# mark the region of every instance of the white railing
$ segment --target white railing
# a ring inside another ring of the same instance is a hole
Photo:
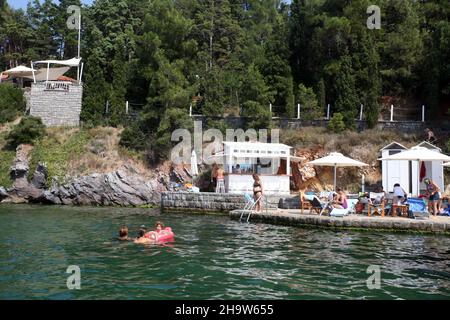
[[[71,83],[69,82],[51,81],[47,81],[49,82],[45,82],[45,91],[69,91]]]

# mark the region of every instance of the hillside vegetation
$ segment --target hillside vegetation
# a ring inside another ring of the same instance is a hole
[[[87,175],[93,173],[104,173],[114,171],[126,163],[132,164],[144,177],[148,172],[141,155],[127,150],[118,146],[118,142],[122,129],[103,127],[90,129],[68,128],[46,128],[44,137],[34,142],[33,148],[30,154],[30,168],[29,177],[30,179],[39,162],[45,163],[49,174],[49,184],[53,176],[62,182],[66,176],[78,176]],[[11,125],[5,125],[0,131],[0,185],[6,187],[11,186],[9,171],[15,156],[15,151],[8,148],[6,138],[12,127]]]
[[[150,177],[153,172],[144,153],[135,152],[120,146],[120,135],[123,129],[110,127],[98,127],[90,129],[70,128],[46,128],[44,137],[34,142],[34,146],[30,154],[30,179],[39,162],[45,163],[49,173],[49,184],[53,176],[62,182],[66,176],[81,176],[96,173],[108,173],[116,170],[125,164],[130,164],[144,177]],[[338,169],[338,182],[350,191],[359,189],[361,181],[361,174],[365,174],[365,179],[368,186],[381,183],[381,163],[377,160],[380,155],[379,150],[391,142],[395,141],[409,147],[416,145],[422,141],[422,134],[406,134],[393,131],[372,129],[361,132],[347,131],[340,133],[330,133],[326,128],[309,127],[298,130],[280,130],[280,141],[294,147],[297,154],[305,157],[309,160],[323,156],[330,152],[336,151],[369,164],[370,166],[362,169],[356,168]],[[9,170],[15,155],[15,151],[5,148],[6,143],[5,138],[13,126],[11,122],[0,128],[0,185],[7,187],[11,185]],[[331,168],[315,167],[316,176],[306,181],[302,181],[298,187],[319,190],[329,189],[333,181],[333,172]],[[294,170],[303,170],[306,160],[299,168],[293,167]]]
[[[125,128],[123,145],[148,155],[156,163],[166,158],[172,146],[168,132],[187,126],[189,119],[189,105],[193,106],[193,113],[211,117],[232,114],[248,115],[246,127],[269,128],[271,124],[270,103],[273,107],[273,117],[296,117],[296,103],[301,103],[304,119],[321,118],[330,103],[333,116],[332,130],[337,131],[353,128],[360,106],[364,104],[364,117],[369,127],[374,127],[383,112],[383,104],[394,104],[402,120],[417,120],[422,103],[427,107],[427,120],[443,123],[449,105],[450,83],[450,2],[446,0],[420,1],[400,0],[293,0],[289,2],[277,0],[228,0],[216,1],[194,0],[98,0],[82,7],[80,0],[31,1],[25,10],[13,10],[5,1],[0,1],[0,70],[42,59],[70,59],[77,55],[77,30],[67,28],[68,5],[81,5],[82,35],[81,55],[84,61],[82,121],[90,127],[108,126]],[[367,27],[367,8],[376,4],[381,10],[381,29],[372,29]],[[402,101],[414,101],[412,119],[409,114],[400,112],[405,106]],[[131,115],[139,113],[138,122],[131,122],[124,107],[128,100]],[[204,126],[221,128],[219,122],[209,121]],[[68,76],[77,77],[74,70]],[[16,113],[8,112],[8,118]]]

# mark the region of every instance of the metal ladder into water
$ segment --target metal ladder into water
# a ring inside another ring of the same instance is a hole
[[[253,209],[260,200],[261,202],[262,195],[255,201],[249,194],[245,194],[244,197],[246,201],[246,203],[243,209],[242,210],[241,215],[239,221],[242,221],[246,213],[248,213],[246,221],[248,224],[251,214],[253,213]]]

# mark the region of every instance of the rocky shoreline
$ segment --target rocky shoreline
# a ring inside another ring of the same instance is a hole
[[[53,177],[49,187],[48,184],[48,171],[44,163],[39,163],[30,180],[29,175],[30,168],[29,161],[29,153],[32,147],[27,145],[21,145],[17,148],[15,161],[11,167],[10,174],[13,184],[11,188],[0,187],[0,202],[7,203],[37,203],[71,205],[118,206],[130,206],[159,205],[162,193],[169,190],[169,186],[173,182],[181,183],[190,179],[187,171],[182,167],[176,167],[160,166],[153,171],[150,178],[144,176],[131,165],[127,164],[115,171],[108,173],[94,173],[86,176],[76,177],[65,177],[64,183]]]

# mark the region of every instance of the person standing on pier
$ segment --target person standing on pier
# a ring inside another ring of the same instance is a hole
[[[225,193],[224,172],[225,173],[222,167],[220,166],[219,166],[216,171],[216,177],[217,181],[216,188],[216,193]]]
[[[253,176],[254,182],[253,187],[254,201],[256,201],[255,209],[257,213],[262,211],[261,201],[263,194],[263,188],[261,180],[258,174],[254,173]]]

